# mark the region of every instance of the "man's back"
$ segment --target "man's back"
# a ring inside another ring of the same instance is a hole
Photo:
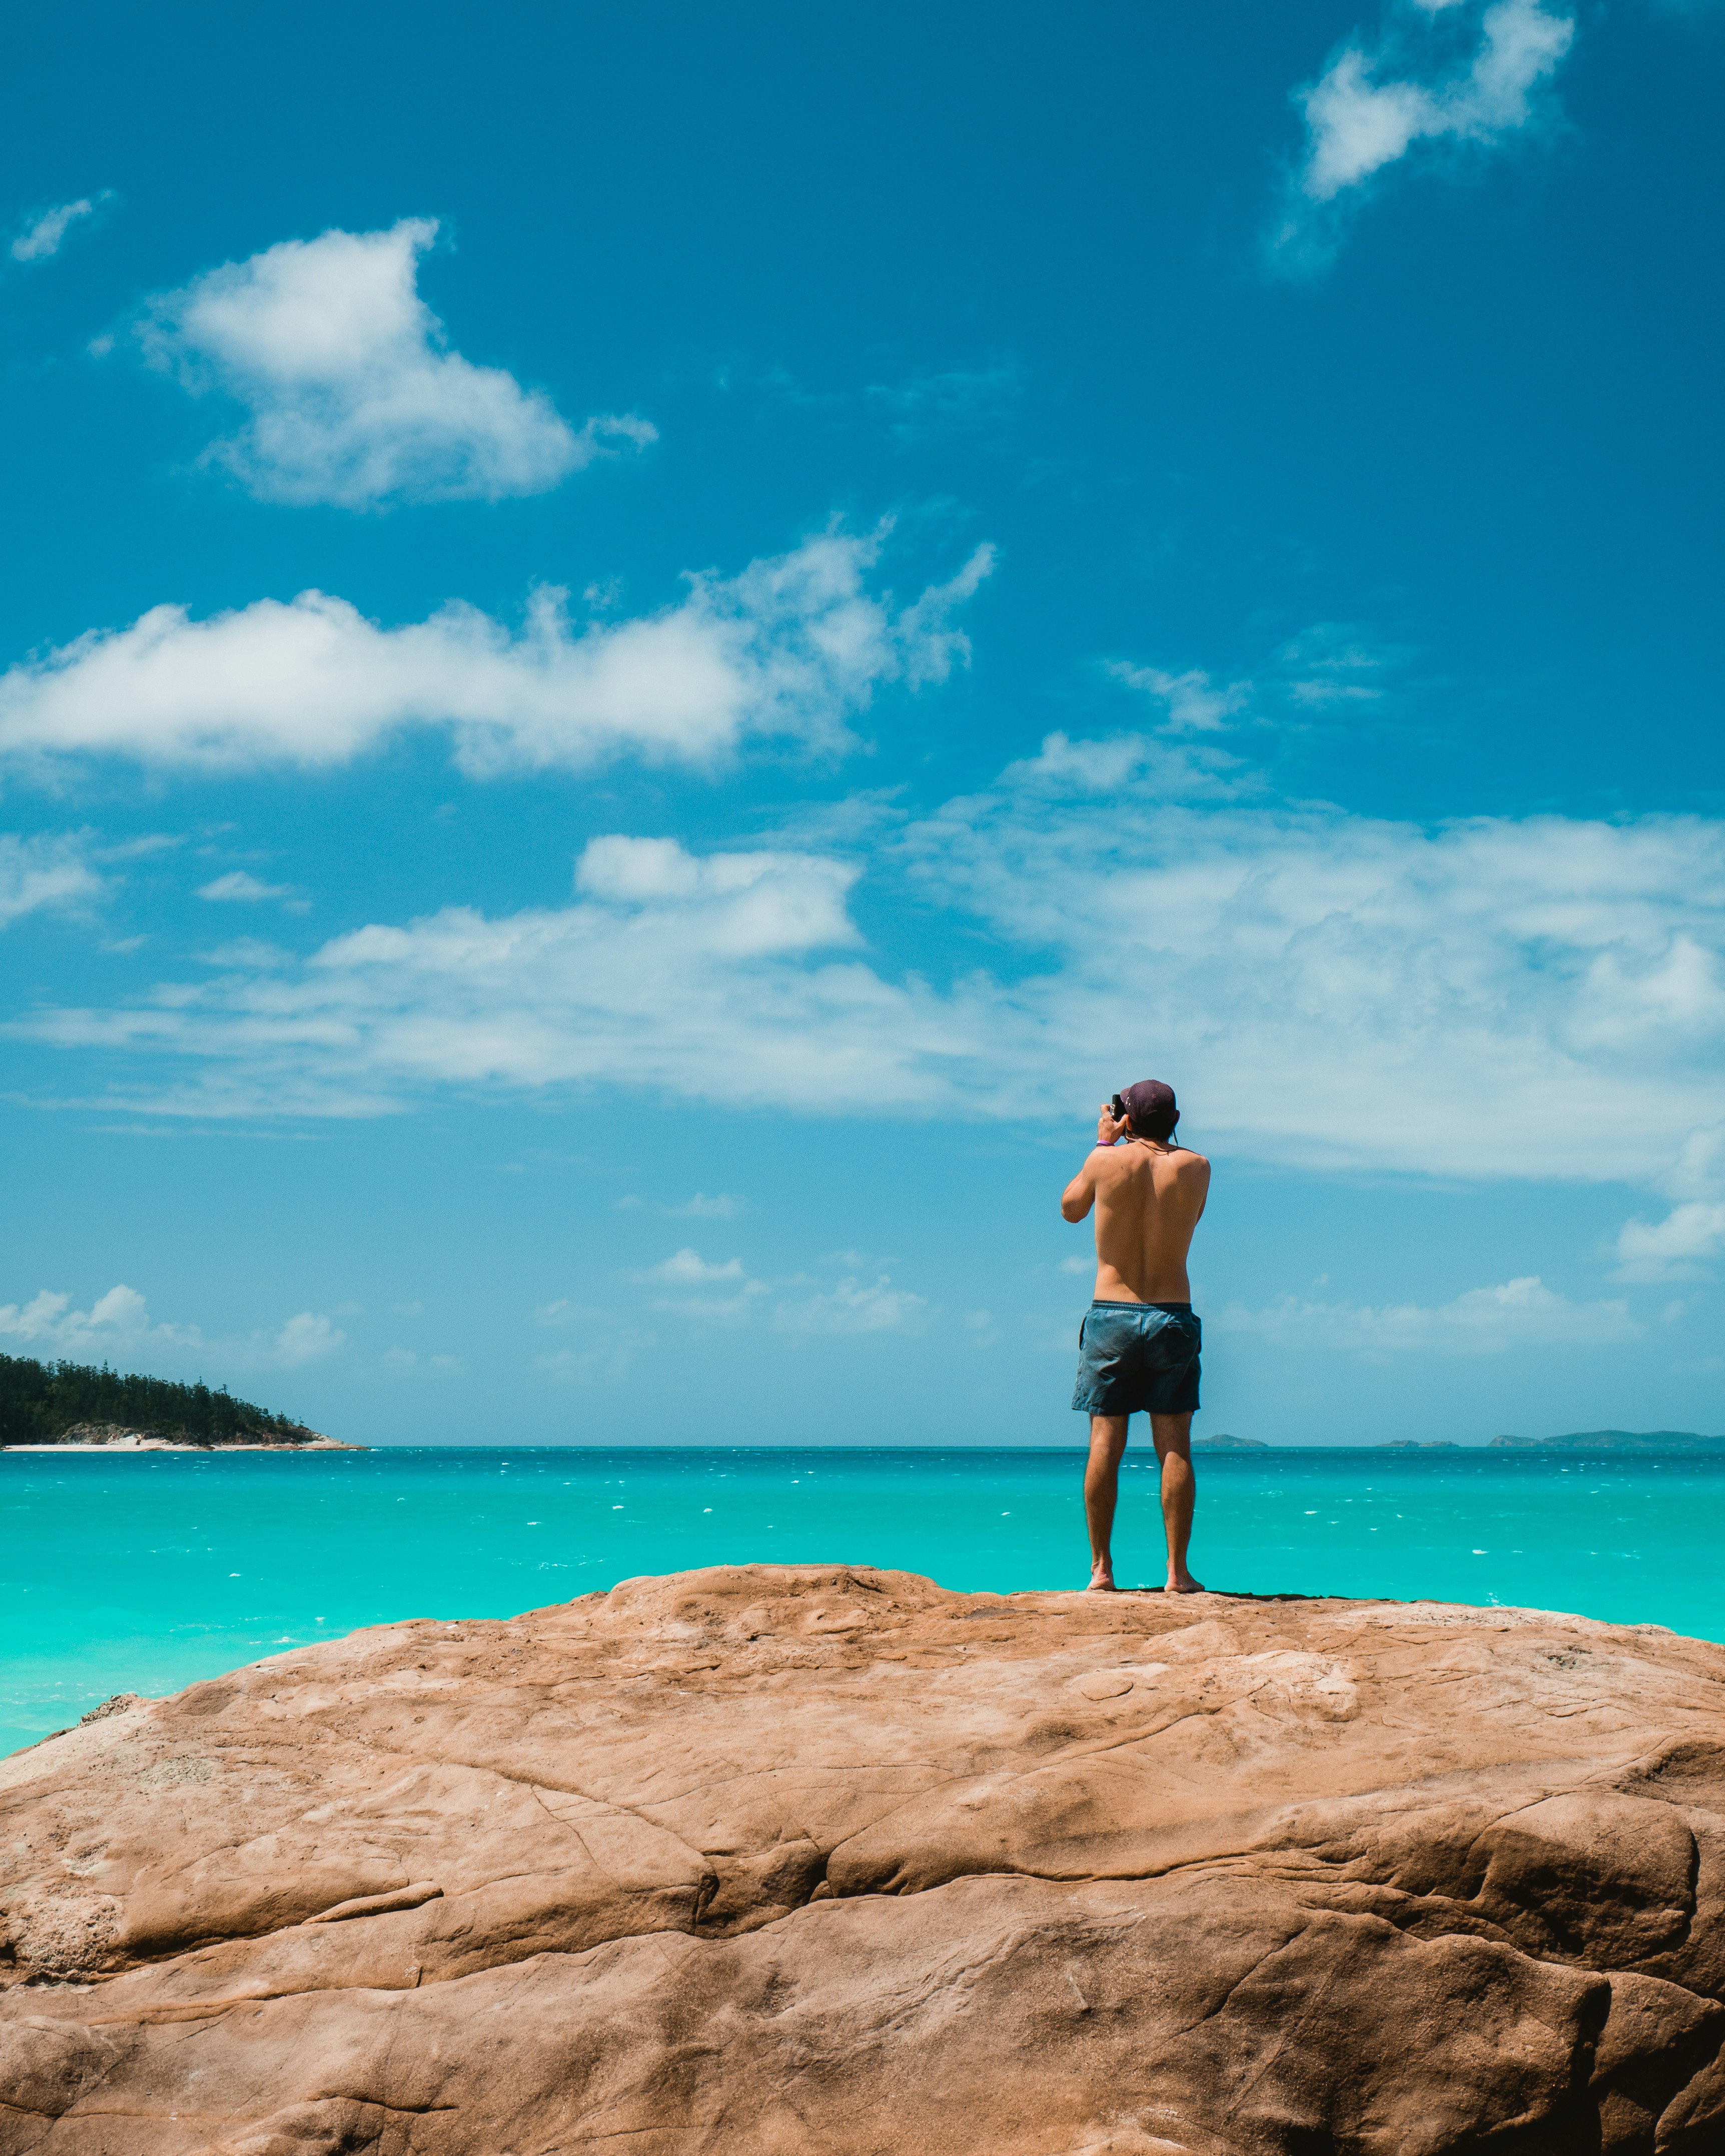
[[[1068,1219],[1081,1219],[1094,1203],[1097,1266],[1095,1297],[1098,1301],[1190,1302],[1186,1258],[1208,1194],[1211,1167],[1205,1157],[1186,1149],[1135,1138],[1112,1147],[1099,1145],[1069,1188],[1062,1209]]]

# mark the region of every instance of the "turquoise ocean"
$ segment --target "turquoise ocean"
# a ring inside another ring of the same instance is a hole
[[[0,1455],[0,1753],[33,1742],[120,1691],[157,1696],[244,1662],[367,1625],[408,1618],[503,1615],[604,1589],[624,1577],[733,1562],[839,1561],[911,1570],[963,1589],[1079,1588],[1088,1576],[1076,1450],[588,1450],[490,1447],[322,1454]],[[1548,1607],[1725,1640],[1725,1459],[1304,1450],[1199,1458],[1200,1508],[1192,1562],[1208,1586],[1228,1591],[1442,1599]],[[1153,1458],[1147,1450],[1126,1465],[1115,1548],[1121,1583],[1157,1584],[1163,1561]]]

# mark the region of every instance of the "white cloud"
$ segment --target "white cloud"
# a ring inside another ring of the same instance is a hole
[[[863,860],[793,850],[693,855],[670,839],[606,839],[588,849],[575,903],[490,918],[464,907],[335,938],[305,960],[188,986],[171,981],[136,1004],[39,1013],[13,1029],[70,1047],[157,1058],[106,1104],[193,1116],[381,1113],[440,1086],[576,1092],[595,1086],[804,1114],[961,1115],[1089,1123],[1099,1097],[1148,1071],[1177,1085],[1191,1142],[1238,1158],[1448,1175],[1627,1181],[1681,1200],[1717,1199],[1719,1063],[1725,1054],[1725,822],[1662,816],[1608,825],[1551,816],[1421,826],[1228,798],[1226,778],[1199,772],[1192,801],[1168,798],[1170,767],[1136,743],[1050,742],[989,789],[877,838],[867,868],[882,895],[908,896],[925,925],[918,956],[960,963],[949,980],[900,972],[865,947],[849,909]]]
[[[668,1217],[682,1218],[732,1219],[741,1216],[746,1209],[742,1200],[729,1194],[718,1194],[710,1197],[698,1191],[691,1199],[683,1204],[662,1209]]]
[[[1097,773],[1096,794],[1079,794],[1070,757],[1047,771],[1022,764],[990,793],[954,803],[906,834],[900,850],[927,897],[983,921],[1004,947],[1039,960],[1009,993],[957,982],[944,1006],[952,1017],[973,1011],[983,1042],[977,1077],[1023,1111],[1037,1095],[1076,1117],[1121,1079],[1160,1069],[1180,1087],[1194,1142],[1307,1165],[1371,1165],[1472,1176],[1565,1175],[1664,1183],[1693,1132],[1717,1124],[1716,1074],[1725,1027],[1725,824],[1702,818],[1655,818],[1615,826],[1555,818],[1470,819],[1433,830],[1328,810],[1176,803],[1157,798],[1163,776]]]
[[[932,1312],[926,1299],[892,1286],[890,1277],[884,1274],[868,1282],[852,1276],[840,1280],[834,1288],[803,1297],[778,1301],[773,1309],[772,1321],[774,1329],[799,1334],[856,1334],[886,1332],[918,1332],[923,1330]]]
[[[657,438],[652,425],[631,415],[596,417],[573,431],[541,391],[525,391],[506,370],[475,366],[447,347],[442,324],[417,293],[418,261],[438,234],[437,221],[418,218],[370,234],[330,230],[311,242],[288,241],[201,275],[182,290],[156,296],[140,332],[147,357],[197,394],[215,388],[250,408],[249,424],[204,453],[264,500],[363,508],[396,500],[495,499],[543,492],[618,442],[639,446]]]
[[[1691,1200],[1676,1205],[1664,1220],[1651,1224],[1638,1218],[1625,1223],[1616,1243],[1620,1278],[1630,1281],[1653,1281],[1697,1277],[1702,1261],[1716,1256],[1725,1246],[1725,1204]]]
[[[308,1312],[291,1317],[275,1337],[273,1342],[275,1358],[283,1368],[294,1368],[325,1357],[343,1344],[346,1336],[327,1317]]]
[[[694,1249],[685,1246],[658,1265],[633,1276],[641,1282],[688,1286],[743,1281],[745,1276],[741,1260],[734,1257],[720,1264],[703,1260]]]
[[[952,625],[951,615],[974,595],[997,566],[998,551],[991,542],[978,545],[958,572],[944,583],[929,587],[899,617],[896,629],[901,644],[905,677],[914,690],[946,680],[955,668],[968,665],[973,649],[967,634]]]
[[[1237,755],[1212,746],[1193,744],[1172,745],[1159,738],[1133,733],[1116,733],[1097,738],[1074,740],[1060,731],[1045,736],[1037,756],[1008,765],[999,783],[1004,788],[1037,791],[1052,797],[1081,798],[1117,788],[1129,788],[1136,794],[1149,785],[1169,800],[1230,799],[1261,789],[1261,783]]]
[[[732,1258],[721,1263],[705,1261],[693,1248],[685,1247],[657,1265],[630,1276],[636,1282],[667,1291],[653,1298],[652,1308],[699,1322],[731,1326],[746,1323],[752,1317],[757,1300],[768,1292],[765,1284],[747,1276],[740,1259]],[[712,1289],[732,1291],[714,1295]]]
[[[1348,44],[1301,100],[1307,132],[1306,157],[1292,187],[1290,206],[1273,243],[1286,258],[1321,259],[1328,249],[1326,228],[1312,220],[1421,143],[1466,143],[1488,149],[1527,125],[1534,112],[1532,93],[1560,64],[1573,43],[1575,21],[1532,0],[1500,0],[1480,11],[1471,0],[1416,0],[1413,15],[1392,8],[1376,49]],[[1443,71],[1463,24],[1476,41],[1449,72]]]
[[[578,1304],[567,1298],[559,1298],[535,1309],[534,1317],[536,1323],[554,1327],[565,1327],[603,1321],[608,1315],[605,1312],[590,1306]]]
[[[0,1306],[0,1336],[46,1348],[55,1355],[73,1355],[114,1341],[139,1342],[151,1331],[145,1297],[121,1283],[95,1301],[88,1311],[73,1310],[69,1294],[43,1290],[28,1304]],[[158,1327],[177,1345],[187,1338],[185,1328]]]
[[[85,839],[77,834],[28,837],[0,833],[0,928],[33,911],[79,906],[93,901],[103,891],[102,880],[90,865]]]
[[[184,1362],[188,1355],[218,1357],[235,1368],[296,1368],[331,1353],[344,1343],[346,1336],[326,1315],[306,1312],[290,1318],[274,1334],[259,1331],[242,1339],[208,1338],[198,1326],[151,1322],[145,1296],[121,1283],[95,1301],[87,1311],[74,1309],[67,1293],[42,1290],[28,1303],[0,1306],[0,1337],[18,1342],[25,1352],[72,1359],[121,1355]]]
[[[225,874],[198,889],[196,896],[208,901],[251,903],[292,899],[295,895],[292,886],[270,885],[240,870]]]
[[[784,852],[693,857],[633,840],[598,841],[584,858],[589,893],[573,905],[492,919],[457,907],[400,928],[377,925],[326,944],[300,968],[227,975],[196,991],[167,988],[156,1003],[123,1012],[49,1014],[26,1024],[39,1037],[198,1052],[218,1070],[250,1066],[227,1106],[249,1114],[262,1105],[253,1088],[264,1065],[273,1066],[280,1106],[337,1113],[384,1111],[403,1082],[536,1086],[608,1082],[622,1073],[646,1090],[746,1104],[789,1096],[803,1106],[857,1101],[914,1106],[932,1090],[906,1055],[902,993],[860,963],[831,963],[830,954],[860,941],[844,905],[858,867],[824,857]],[[925,993],[932,1049],[948,1034],[936,998]],[[199,1112],[218,1112],[218,1078]]]
[[[433,1354],[422,1358],[416,1351],[395,1346],[387,1351],[380,1359],[382,1368],[390,1373],[403,1375],[427,1373],[439,1376],[465,1375],[466,1365],[460,1358],[447,1354]]]
[[[1525,1276],[1498,1286],[1470,1291],[1439,1306],[1408,1304],[1373,1307],[1308,1302],[1291,1296],[1263,1312],[1230,1306],[1207,1322],[1213,1330],[1255,1332],[1281,1348],[1328,1354],[1348,1352],[1373,1361],[1405,1352],[1470,1355],[1497,1353],[1526,1347],[1552,1346],[1587,1348],[1617,1345],[1640,1337],[1643,1329],[1620,1300],[1578,1304],[1545,1287],[1538,1276]]]
[[[1304,101],[1311,141],[1301,187],[1315,200],[1327,201],[1402,157],[1416,140],[1452,136],[1488,144],[1528,121],[1530,92],[1561,63],[1574,38],[1574,18],[1547,13],[1538,0],[1500,0],[1482,13],[1479,44],[1466,72],[1433,86],[1410,80],[1373,82],[1378,59],[1353,45],[1342,54]]]
[[[1253,685],[1249,681],[1235,682],[1224,688],[1214,686],[1207,672],[1193,669],[1177,675],[1158,669],[1118,661],[1107,663],[1106,671],[1127,686],[1147,695],[1166,706],[1168,726],[1176,732],[1219,730],[1249,705]]]
[[[1214,734],[1235,726],[1243,719],[1260,726],[1277,717],[1306,724],[1313,708],[1375,701],[1384,696],[1384,676],[1405,654],[1386,647],[1375,647],[1358,626],[1317,621],[1281,644],[1256,670],[1256,678],[1219,683],[1205,670],[1193,667],[1179,672],[1124,660],[1104,661],[1103,674],[1163,708],[1162,755],[1174,755],[1165,737],[1173,735]],[[1196,768],[1224,771],[1235,761],[1212,747],[1183,752]],[[1064,736],[1051,737],[1071,750]],[[1116,737],[1119,747],[1132,737]]]
[[[590,898],[655,915],[670,914],[692,923],[710,952],[736,957],[850,944],[859,940],[845,910],[845,896],[859,872],[854,865],[810,855],[767,852],[691,856],[675,840],[608,836],[590,841],[577,865],[576,887]]]
[[[846,724],[888,680],[938,681],[969,654],[949,616],[988,569],[988,550],[979,548],[957,577],[896,613],[865,583],[888,534],[885,526],[865,537],[831,529],[730,579],[692,573],[685,598],[652,615],[571,625],[560,590],[536,591],[518,634],[470,606],[454,602],[422,622],[386,629],[340,598],[311,592],[196,621],[180,606],[157,606],[126,629],[95,632],[0,675],[0,755],[16,762],[73,755],[119,755],[155,765],[237,768],[277,763],[319,768],[347,763],[408,725],[451,726],[458,762],[472,776],[523,768],[579,767],[620,754],[712,767],[751,737],[779,737],[829,752],[850,740]]]
[[[111,191],[105,190],[94,197],[83,198],[54,207],[33,217],[26,227],[11,243],[9,251],[12,259],[21,263],[45,259],[56,254],[72,226],[90,217],[113,198]]]

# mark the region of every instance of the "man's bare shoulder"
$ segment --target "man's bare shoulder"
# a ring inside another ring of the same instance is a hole
[[[1098,1144],[1089,1155],[1086,1163],[1089,1171],[1099,1180],[1129,1173],[1135,1165],[1138,1149],[1129,1146],[1108,1146]]]
[[[1130,1144],[1114,1147],[1097,1147],[1091,1154],[1086,1166],[1099,1187],[1109,1183],[1147,1181],[1153,1184],[1164,1184],[1170,1173],[1176,1183],[1206,1183],[1210,1175],[1211,1164],[1206,1157],[1183,1147],[1155,1152],[1141,1145]]]

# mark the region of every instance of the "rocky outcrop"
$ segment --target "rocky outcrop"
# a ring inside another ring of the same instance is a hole
[[[1725,2149],[1725,1650],[1661,1632],[1524,1611],[1321,1601],[949,1594],[916,1577],[842,1568],[739,1567],[644,1581],[506,1623],[405,1623],[283,1656],[160,1702],[130,1702],[0,1765],[0,1866],[8,1883],[0,2016],[0,2148],[8,2156],[1534,2156]]]

